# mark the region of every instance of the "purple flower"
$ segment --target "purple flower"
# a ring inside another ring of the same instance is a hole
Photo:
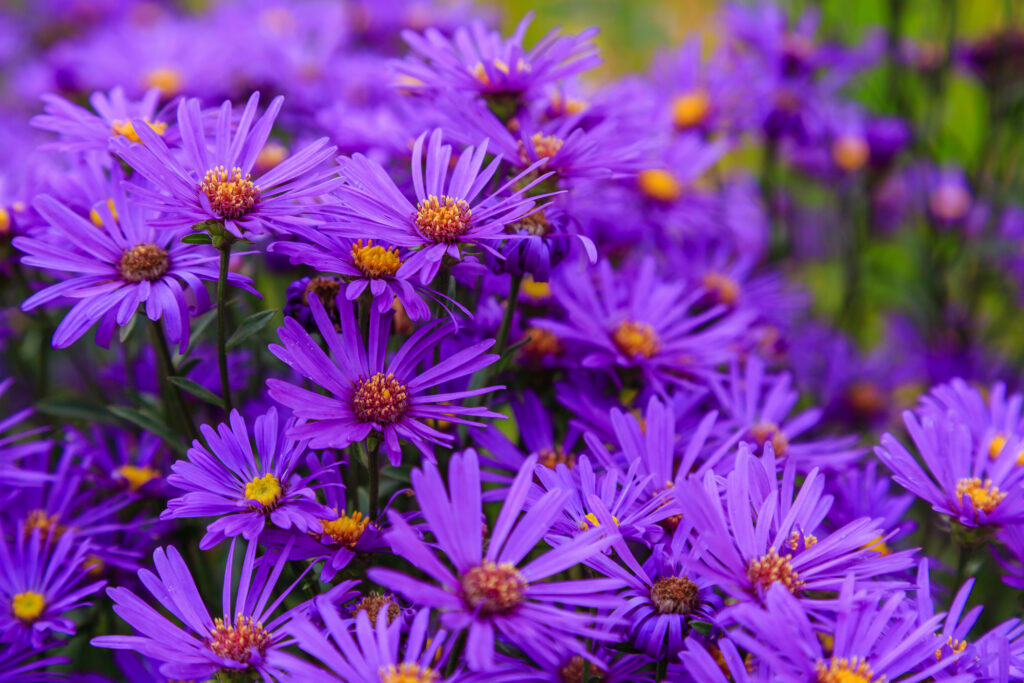
[[[86,561],[90,548],[88,541],[84,541],[72,532],[61,535],[18,526],[12,545],[8,540],[6,533],[0,534],[0,641],[13,649],[26,645],[39,650],[47,636],[53,633],[72,635],[76,632],[75,622],[67,616],[70,611],[92,604],[85,599],[104,586],[106,581],[83,584],[90,569]]]
[[[461,150],[449,177],[453,148],[442,144],[441,129],[435,129],[427,140],[426,132],[416,139],[412,153],[412,179],[417,204],[411,203],[379,164],[361,155],[341,159],[341,172],[348,182],[338,191],[345,206],[343,222],[325,225],[327,230],[352,239],[377,239],[411,252],[396,273],[400,277],[409,277],[418,272],[422,283],[429,283],[437,273],[445,256],[462,261],[462,247],[476,246],[500,257],[500,253],[488,243],[517,238],[505,233],[505,226],[530,214],[538,197],[528,198],[523,195],[546,177],[542,175],[518,186],[535,169],[536,164],[502,183],[498,189],[480,199],[481,194],[495,176],[501,164],[500,156],[483,166],[488,150],[487,142]]]
[[[152,321],[163,320],[168,340],[178,343],[181,353],[188,347],[191,311],[208,305],[208,297],[203,281],[217,281],[217,253],[209,248],[181,243],[178,233],[158,229],[136,204],[127,203],[123,195],[114,198],[112,206],[98,205],[97,212],[103,224],[99,229],[88,220],[74,213],[51,197],[43,195],[35,201],[35,208],[48,221],[51,233],[34,237],[19,236],[14,239],[13,245],[23,252],[22,263],[40,268],[73,274],[68,278],[27,298],[21,307],[26,311],[63,298],[77,301],[53,333],[54,348],[67,348],[98,321],[96,340],[103,347],[109,346],[115,326],[127,325],[141,305],[146,315]],[[229,273],[229,283],[258,296],[247,277]]]
[[[54,94],[43,95],[44,114],[35,116],[31,121],[32,126],[59,134],[60,141],[49,145],[62,151],[73,152],[97,150],[107,151],[111,137],[120,136],[137,143],[140,139],[134,128],[135,122],[141,121],[157,135],[173,143],[178,135],[176,129],[168,132],[168,123],[157,109],[160,98],[160,91],[154,88],[147,91],[138,102],[128,100],[122,87],[115,87],[109,93],[95,92],[88,98],[93,111],[88,110]]]
[[[175,617],[175,622],[124,587],[108,587],[107,594],[114,603],[114,611],[140,635],[105,635],[92,639],[91,644],[97,647],[134,651],[162,662],[160,673],[171,678],[206,680],[219,672],[244,674],[273,681],[281,673],[273,663],[272,653],[288,641],[280,627],[298,607],[271,618],[304,574],[274,599],[275,587],[289,555],[287,547],[281,552],[256,558],[257,543],[248,544],[240,571],[235,600],[232,604],[235,541],[232,542],[226,561],[221,616],[212,619],[189,569],[176,547],[158,548],[152,556],[157,573],[142,568],[138,576],[163,609]]]
[[[621,586],[617,579],[588,579],[573,581],[544,581],[610,546],[615,535],[602,526],[522,563],[548,531],[570,494],[563,490],[548,491],[521,517],[536,464],[536,456],[527,459],[512,485],[483,548],[481,484],[477,456],[472,450],[453,456],[449,464],[449,488],[445,486],[437,467],[429,462],[412,473],[412,486],[428,527],[451,567],[441,561],[428,543],[396,511],[388,513],[392,527],[386,534],[394,552],[428,575],[430,583],[391,569],[371,568],[368,578],[400,593],[415,604],[440,610],[443,624],[452,631],[467,632],[465,658],[471,670],[486,670],[494,666],[495,641],[499,637],[523,648],[535,650],[557,648],[585,655],[578,637],[608,639],[610,635],[596,627],[594,614],[558,607],[558,605],[600,608],[617,606],[617,601],[605,591]]]
[[[39,486],[50,477],[47,472],[18,467],[18,461],[27,458],[35,458],[50,451],[53,445],[52,440],[34,438],[47,431],[46,427],[33,427],[16,430],[36,412],[31,408],[25,408],[20,410],[12,411],[0,420],[0,485],[7,487]],[[8,378],[0,381],[0,398],[14,385],[14,378]]]
[[[479,425],[466,417],[504,417],[485,408],[459,405],[460,399],[490,393],[501,386],[431,394],[428,390],[450,380],[465,377],[498,360],[496,355],[482,353],[493,345],[493,340],[483,341],[453,353],[423,372],[416,369],[454,328],[451,320],[434,321],[419,328],[389,360],[386,356],[392,316],[381,316],[376,307],[371,308],[366,344],[357,325],[352,306],[346,302],[338,304],[341,332],[337,331],[317,297],[308,299],[314,320],[333,357],[329,357],[296,320],[288,318],[278,332],[282,345],[271,345],[270,350],[297,373],[330,392],[328,396],[276,379],[268,380],[269,396],[292,409],[297,417],[309,421],[291,428],[291,436],[308,440],[312,448],[342,448],[365,439],[372,432],[381,433],[386,453],[394,466],[401,462],[400,438],[415,444],[427,458],[434,458],[430,443],[450,447],[455,438],[428,425],[427,420],[442,420],[456,424]]]
[[[286,435],[296,425],[293,419],[280,426],[276,408],[271,408],[267,413],[256,418],[254,425],[255,449],[245,422],[237,410],[231,412],[229,423],[222,423],[216,430],[204,424],[200,429],[206,445],[196,440],[187,454],[188,459],[175,462],[167,484],[187,492],[169,501],[160,519],[174,519],[196,517],[218,517],[208,527],[199,547],[204,550],[214,547],[226,538],[242,535],[247,541],[255,541],[263,531],[268,521],[278,528],[307,533],[321,530],[320,520],[329,516],[332,510],[317,502],[309,483],[311,477],[300,475],[295,471],[306,451],[305,443]]]
[[[283,102],[283,96],[275,98],[266,112],[256,119],[259,93],[252,93],[235,127],[230,101],[224,102],[216,116],[214,141],[207,141],[199,100],[195,99],[182,100],[178,105],[177,120],[181,135],[182,150],[171,150],[161,137],[137,118],[133,123],[141,145],[119,137],[113,143],[115,153],[152,183],[153,187],[131,183],[128,187],[139,205],[162,212],[159,225],[185,230],[205,221],[221,221],[229,232],[237,238],[261,235],[268,232],[287,232],[291,227],[310,224],[307,214],[322,214],[321,206],[311,200],[329,192],[340,181],[334,168],[324,165],[334,155],[335,147],[327,147],[327,138],[321,138],[254,179],[250,176]]]

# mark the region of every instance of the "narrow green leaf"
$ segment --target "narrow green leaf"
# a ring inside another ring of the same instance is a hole
[[[223,408],[223,401],[220,397],[209,391],[197,383],[184,377],[174,376],[168,378],[171,383],[196,397],[217,407]]]
[[[246,318],[229,338],[226,343],[227,349],[232,349],[238,346],[244,341],[264,328],[276,314],[277,310],[259,311],[258,312]]]
[[[36,403],[35,408],[41,413],[69,420],[79,420],[90,423],[97,422],[114,423],[112,416],[105,407],[98,405],[94,402],[76,399],[46,399]]]
[[[198,317],[192,327],[189,344],[185,356],[189,355],[203,336],[205,332],[213,322],[216,316],[216,308],[213,308]],[[178,371],[182,374],[187,374],[180,370]]]
[[[128,406],[110,406],[108,410],[116,416],[160,437],[180,455],[185,455],[186,448],[179,436],[160,420]]]
[[[131,318],[126,325],[120,328],[119,335],[120,341],[123,345],[130,336],[135,326],[138,317],[138,313],[135,313]]]
[[[182,238],[182,242],[187,244],[202,245],[208,245],[212,244],[212,239],[208,233],[203,232],[201,233],[192,233],[187,235]]]

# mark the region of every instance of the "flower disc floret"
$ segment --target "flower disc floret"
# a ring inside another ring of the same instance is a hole
[[[230,171],[220,165],[206,172],[200,188],[207,197],[214,212],[226,219],[236,220],[243,217],[254,209],[260,198],[260,189],[251,180],[251,174],[243,174],[239,167],[232,167]]]
[[[369,523],[369,518],[365,517],[358,510],[350,513],[343,513],[333,520],[320,520],[323,530],[323,534],[328,536],[334,542],[344,547],[353,548],[359,540]]]
[[[987,514],[991,513],[1005,498],[1007,494],[994,485],[991,480],[982,481],[979,477],[961,479],[957,482],[956,495],[958,501],[967,496],[975,508]]]
[[[790,563],[791,554],[779,555],[776,549],[772,548],[763,556],[750,562],[747,571],[747,575],[751,582],[766,590],[774,583],[778,583],[794,594],[803,586],[803,582]]]
[[[872,671],[866,660],[860,657],[844,658],[832,657],[827,665],[823,662],[819,662],[816,666],[816,683],[871,683],[874,679]]]
[[[244,494],[246,499],[250,501],[257,502],[265,508],[271,508],[278,502],[281,496],[282,490],[279,480],[273,474],[269,473],[261,477],[256,477],[246,484]]]
[[[652,585],[650,591],[650,600],[659,614],[691,614],[698,606],[700,601],[698,585],[687,577],[674,577],[670,576],[661,578]]]
[[[414,219],[415,225],[423,235],[434,242],[443,243],[454,243],[467,231],[472,215],[469,204],[465,200],[452,198],[446,195],[431,195],[420,201]]]
[[[170,267],[170,260],[167,251],[151,243],[142,243],[124,251],[117,264],[118,271],[124,281],[131,283],[136,283],[144,281],[156,281],[163,277],[168,271]]]
[[[645,358],[651,358],[657,353],[661,345],[658,336],[651,325],[646,323],[626,320],[620,323],[613,333],[613,341],[620,352],[631,358],[638,356]]]
[[[14,617],[29,625],[39,619],[43,612],[46,606],[46,601],[44,596],[38,592],[30,591],[26,591],[13,595],[11,603],[11,607]]]
[[[395,275],[402,263],[397,248],[374,245],[371,239],[364,246],[361,240],[352,245],[352,257],[355,267],[365,276],[371,278],[391,277]]]
[[[523,602],[527,585],[526,580],[514,565],[507,563],[498,564],[486,560],[479,565],[468,570],[461,578],[464,599],[468,605],[483,615],[506,614]]]
[[[377,372],[372,377],[358,381],[352,400],[353,411],[358,419],[364,422],[371,422],[384,425],[396,423],[405,415],[411,404],[410,394],[407,387],[400,382],[390,373]]]
[[[261,623],[249,617],[238,614],[234,623],[226,623],[219,617],[214,619],[214,627],[210,632],[209,647],[216,654],[221,657],[243,663],[248,662],[256,652],[262,658],[265,654],[273,637],[265,629]]]
[[[380,673],[381,683],[433,683],[440,679],[440,675],[430,668],[425,666],[410,662],[403,662],[397,666],[391,665],[385,668],[381,668]]]

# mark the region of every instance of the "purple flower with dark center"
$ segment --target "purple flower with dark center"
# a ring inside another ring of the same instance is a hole
[[[442,623],[454,632],[467,631],[465,657],[470,669],[478,671],[494,667],[495,641],[499,637],[525,649],[548,650],[555,648],[587,656],[579,638],[611,639],[594,614],[572,608],[615,608],[620,602],[607,592],[622,585],[618,579],[587,579],[572,581],[544,581],[608,547],[617,535],[606,526],[597,527],[524,563],[526,557],[548,531],[570,494],[563,490],[548,491],[522,515],[536,464],[535,455],[526,460],[511,487],[483,548],[481,483],[476,453],[471,450],[451,457],[447,489],[435,464],[428,462],[412,473],[412,485],[429,530],[448,563],[442,562],[428,543],[396,511],[389,512],[390,530],[386,533],[394,552],[425,573],[430,582],[391,569],[371,568],[368,578],[403,595],[415,604],[440,610]]]
[[[75,304],[54,331],[53,344],[54,348],[66,348],[86,333],[89,328],[99,322],[95,340],[103,347],[109,346],[115,327],[127,325],[141,305],[150,321],[163,320],[168,340],[177,343],[182,354],[188,346],[191,310],[208,306],[208,296],[203,281],[218,280],[217,253],[210,248],[181,242],[179,233],[158,229],[136,204],[126,202],[123,195],[114,198],[112,206],[98,205],[97,213],[103,223],[100,228],[47,195],[36,198],[34,206],[49,224],[51,233],[36,237],[18,236],[12,242],[23,253],[22,264],[73,275],[27,298],[21,307],[26,311],[63,298],[75,300]],[[259,296],[246,277],[229,272],[228,283]]]
[[[318,297],[308,299],[315,323],[332,354],[325,353],[298,322],[289,318],[278,331],[281,345],[271,345],[271,352],[295,371],[331,393],[326,396],[277,379],[268,379],[269,396],[292,409],[296,416],[307,421],[290,429],[295,438],[308,439],[312,448],[342,448],[365,439],[372,432],[379,432],[392,465],[401,463],[400,438],[416,445],[427,458],[434,458],[430,443],[450,447],[455,439],[427,424],[432,420],[480,427],[467,417],[504,417],[483,407],[459,405],[462,399],[491,392],[504,387],[492,386],[469,390],[428,393],[430,389],[451,380],[468,376],[498,360],[497,355],[483,353],[494,344],[493,340],[478,342],[443,358],[439,363],[423,371],[416,370],[440,342],[454,331],[451,320],[435,320],[419,328],[389,360],[387,351],[392,315],[382,316],[374,306],[370,311],[366,343],[356,321],[354,310],[349,302],[339,302],[340,333],[335,329]]]
[[[74,152],[97,150],[106,151],[110,145],[110,138],[119,136],[136,143],[141,140],[134,128],[135,122],[141,121],[157,135],[172,143],[176,141],[177,129],[168,130],[169,125],[162,112],[157,111],[161,93],[158,89],[149,89],[138,102],[128,100],[122,87],[115,87],[109,93],[95,92],[89,97],[92,112],[57,95],[51,94],[43,95],[44,113],[33,117],[31,124],[35,127],[57,133],[61,141],[46,145],[63,151]]]
[[[487,142],[463,149],[452,168],[452,146],[442,144],[441,129],[435,129],[428,138],[425,132],[415,142],[412,153],[412,180],[416,198],[415,204],[409,201],[379,164],[361,155],[341,159],[341,172],[348,183],[338,191],[344,206],[344,221],[326,225],[324,229],[355,240],[373,238],[412,252],[395,273],[400,277],[409,277],[418,272],[422,283],[429,283],[437,273],[446,254],[457,261],[463,260],[462,248],[473,246],[483,249],[500,258],[496,243],[518,236],[506,234],[505,227],[530,215],[541,196],[525,197],[525,193],[547,177],[525,178],[538,167],[537,163],[501,183],[497,190],[481,198],[481,194],[495,177],[503,159],[499,155],[484,167],[488,149]]]
[[[231,234],[238,238],[261,235],[268,232],[287,232],[291,227],[311,224],[309,216],[323,213],[322,206],[312,200],[330,192],[340,181],[334,168],[327,165],[336,148],[327,146],[327,138],[318,139],[253,180],[251,174],[283,102],[283,96],[275,98],[266,112],[256,119],[259,93],[253,93],[236,123],[230,101],[224,102],[217,113],[212,141],[207,140],[199,99],[182,100],[178,105],[177,120],[182,140],[180,150],[171,150],[163,139],[137,118],[133,123],[140,144],[121,138],[114,139],[113,150],[130,166],[152,183],[152,187],[132,183],[128,186],[139,205],[159,211],[162,215],[157,224],[185,230],[205,221],[220,221]]]
[[[56,633],[71,635],[75,633],[75,622],[67,616],[70,611],[92,604],[86,599],[105,585],[105,580],[84,584],[90,568],[86,561],[90,548],[88,543],[71,532],[59,536],[41,529],[28,529],[20,525],[14,533],[13,543],[9,543],[6,530],[0,536],[0,642],[13,649],[27,645],[38,651],[49,634]]]
[[[280,425],[276,407],[272,409],[255,419],[253,436],[255,449],[245,422],[237,410],[231,412],[229,423],[221,423],[215,431],[210,425],[203,425],[200,429],[206,445],[194,440],[186,459],[174,462],[168,484],[187,493],[169,501],[160,519],[173,519],[197,517],[218,517],[209,526],[199,548],[204,550],[214,547],[226,538],[242,535],[248,541],[256,541],[268,522],[281,529],[294,529],[302,534],[321,530],[320,520],[331,515],[331,510],[318,502],[309,484],[313,476],[301,476],[296,470],[306,452],[305,443],[287,435],[296,423],[292,419]]]
[[[136,631],[138,635],[108,635],[92,638],[91,645],[98,647],[135,651],[162,662],[160,673],[171,678],[205,680],[219,674],[244,676],[246,680],[276,680],[282,673],[273,663],[274,651],[288,644],[289,639],[280,627],[301,606],[272,617],[309,568],[292,584],[274,597],[277,582],[288,559],[290,548],[256,559],[257,543],[248,544],[238,578],[237,593],[232,603],[235,541],[232,541],[226,561],[220,616],[212,619],[190,571],[178,550],[172,546],[157,549],[153,555],[156,574],[146,568],[139,571],[139,578],[164,610],[174,617],[174,621],[124,587],[108,587],[107,594],[114,603],[113,610]]]

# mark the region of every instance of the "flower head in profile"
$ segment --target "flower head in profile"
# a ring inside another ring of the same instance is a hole
[[[198,99],[184,99],[178,105],[177,122],[181,136],[181,149],[173,149],[155,132],[138,119],[133,121],[138,143],[125,138],[114,139],[114,152],[150,182],[151,187],[133,183],[128,186],[140,205],[161,212],[159,223],[168,227],[186,229],[206,221],[222,222],[227,231],[238,238],[262,235],[269,232],[287,232],[291,227],[309,224],[308,215],[321,213],[320,205],[311,200],[327,193],[339,182],[334,169],[327,165],[336,150],[322,137],[255,178],[251,175],[283,102],[283,97],[276,97],[262,116],[256,117],[260,93],[253,93],[237,120],[230,102],[224,102],[216,115],[213,140],[208,140]]]
[[[111,138],[122,137],[132,142],[139,142],[140,138],[134,127],[136,122],[140,121],[156,134],[172,144],[177,138],[176,128],[169,129],[169,123],[163,111],[157,111],[161,94],[159,89],[150,89],[137,101],[129,100],[122,87],[115,87],[109,93],[95,92],[89,97],[90,111],[55,94],[43,95],[44,113],[34,117],[31,122],[33,126],[56,133],[60,141],[49,145],[62,151],[77,152],[98,150],[105,151],[109,148]]]
[[[0,642],[13,650],[26,645],[39,650],[49,635],[59,634],[74,635],[76,623],[68,616],[71,611],[90,604],[87,598],[102,588],[106,581],[87,582],[89,543],[70,532],[59,535],[39,528],[31,529],[19,525],[10,541],[5,528],[0,536]]]
[[[237,411],[232,411],[228,423],[222,423],[216,430],[204,424],[200,429],[206,445],[195,441],[185,460],[174,462],[168,484],[187,493],[170,501],[160,518],[218,517],[207,528],[207,532],[200,544],[201,550],[213,547],[226,538],[240,535],[249,541],[256,541],[268,522],[278,528],[306,533],[320,530],[320,520],[330,514],[330,509],[318,502],[309,484],[311,476],[302,477],[296,470],[306,452],[304,443],[286,435],[294,423],[294,419],[280,424],[276,407],[255,419],[252,438],[244,420]]]
[[[385,451],[393,465],[401,462],[401,440],[414,444],[428,457],[433,459],[432,444],[450,447],[455,438],[432,426],[437,421],[478,426],[470,417],[504,417],[483,407],[460,405],[462,399],[492,392],[500,386],[429,394],[430,390],[448,381],[468,376],[498,360],[496,355],[483,353],[495,342],[486,339],[443,358],[440,362],[420,371],[421,364],[432,361],[432,350],[453,332],[451,320],[436,320],[421,327],[390,358],[387,351],[392,315],[381,315],[375,306],[369,311],[369,334],[364,342],[351,303],[338,301],[340,332],[334,327],[318,297],[310,297],[309,303],[315,323],[330,352],[330,357],[298,322],[289,317],[278,331],[281,344],[270,346],[272,353],[299,374],[331,393],[326,396],[278,379],[268,379],[269,395],[307,422],[295,426],[289,431],[295,438],[308,439],[312,448],[342,448],[365,439],[373,432],[380,434]]]
[[[326,230],[354,240],[373,238],[410,252],[396,273],[401,278],[418,273],[423,284],[430,282],[437,273],[446,255],[457,261],[463,258],[463,248],[476,247],[501,258],[497,248],[502,240],[519,238],[506,233],[505,227],[532,213],[538,198],[523,195],[546,177],[542,175],[525,182],[525,176],[536,169],[535,164],[504,182],[490,194],[480,197],[495,177],[503,159],[499,156],[484,166],[488,151],[488,142],[461,150],[453,167],[453,148],[442,144],[441,130],[436,128],[431,134],[424,133],[415,142],[412,153],[412,181],[416,197],[415,204],[409,201],[379,164],[361,155],[341,159],[341,173],[348,182],[338,192],[345,206],[343,221],[326,225]]]
[[[175,547],[159,548],[152,554],[156,572],[145,569],[139,570],[139,578],[159,604],[159,610],[125,587],[108,588],[107,593],[114,604],[113,610],[136,631],[137,635],[103,635],[90,641],[96,647],[135,651],[162,662],[159,673],[170,678],[207,680],[221,672],[272,681],[281,674],[272,661],[273,654],[288,638],[280,627],[298,607],[273,617],[285,599],[306,573],[282,591],[275,588],[289,556],[290,547],[256,558],[257,542],[247,545],[236,585],[235,577],[235,541],[231,542],[226,562],[220,615],[212,619],[189,568]]]
[[[372,568],[368,578],[400,594],[417,605],[441,610],[442,623],[453,632],[467,631],[466,660],[471,670],[485,670],[494,666],[496,640],[505,640],[525,649],[550,649],[554,647],[585,655],[580,638],[610,639],[608,632],[599,628],[594,615],[571,607],[612,608],[619,602],[606,591],[622,586],[618,579],[584,579],[572,581],[545,581],[610,546],[616,534],[607,527],[593,529],[540,555],[527,559],[561,511],[569,493],[561,490],[548,491],[522,514],[537,461],[534,455],[526,460],[511,487],[490,533],[485,536],[480,527],[483,513],[477,453],[468,451],[451,457],[447,488],[436,466],[429,462],[412,473],[412,485],[434,544],[430,545],[395,511],[388,514],[392,527],[386,534],[394,552],[426,574],[426,581],[392,569]],[[438,550],[448,561],[439,559]]]
[[[52,342],[55,348],[67,348],[97,323],[96,341],[102,346],[108,347],[115,328],[126,325],[141,307],[149,320],[162,321],[168,340],[178,343],[181,353],[188,347],[191,311],[209,304],[204,282],[218,280],[217,253],[207,246],[184,244],[174,231],[158,229],[152,220],[134,203],[128,203],[123,195],[114,198],[111,205],[98,205],[96,211],[102,225],[98,227],[51,197],[44,195],[35,200],[35,208],[49,224],[49,233],[31,237],[23,236],[14,238],[13,245],[24,253],[21,263],[54,272],[68,274],[65,279],[30,296],[22,305],[23,310],[32,310],[44,304],[69,299],[76,302],[55,329]],[[247,277],[229,272],[228,282],[258,296]]]

